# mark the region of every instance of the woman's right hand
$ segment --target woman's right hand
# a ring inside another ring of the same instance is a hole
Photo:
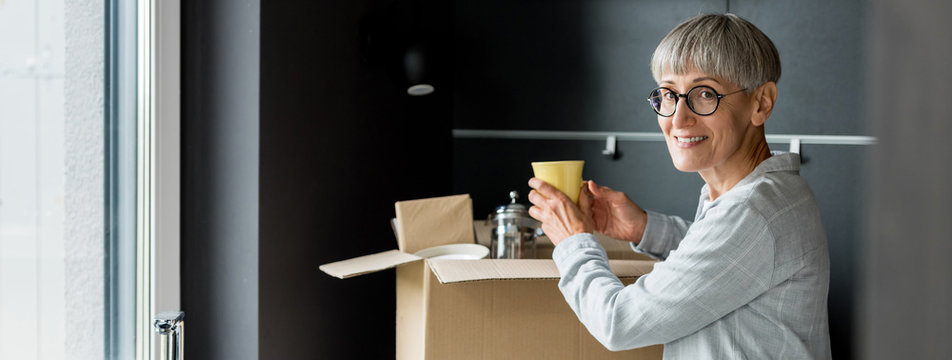
[[[590,180],[584,183],[582,187],[582,193],[579,200],[579,207],[594,220],[595,230],[615,239],[640,243],[647,221],[647,214],[625,194],[607,187],[598,185]]]

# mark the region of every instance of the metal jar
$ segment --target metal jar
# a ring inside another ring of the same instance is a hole
[[[509,192],[510,204],[498,206],[494,213],[490,215],[488,220],[492,228],[491,252],[490,257],[496,259],[534,259],[536,255],[536,246],[535,242],[537,230],[542,224],[529,216],[526,206],[516,202],[519,195],[517,191]]]

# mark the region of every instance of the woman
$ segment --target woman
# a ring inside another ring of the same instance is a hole
[[[538,179],[530,178],[530,215],[541,221],[543,230],[556,246],[553,256],[562,277],[558,285],[569,305],[592,335],[611,351],[664,343],[664,359],[705,359],[830,358],[827,306],[829,266],[826,238],[816,201],[806,181],[799,174],[799,155],[769,152],[763,126],[775,105],[780,68],[779,55],[769,38],[749,22],[732,14],[697,16],[676,27],[659,43],[650,65],[659,87],[648,95],[675,167],[681,171],[699,173],[705,182],[694,222],[643,210],[624,194],[588,181],[584,183],[578,207],[560,191]],[[633,284],[625,286],[612,274],[604,250],[592,234],[596,231],[632,243],[633,249],[662,260]]]

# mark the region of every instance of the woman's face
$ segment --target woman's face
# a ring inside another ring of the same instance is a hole
[[[658,116],[658,121],[664,136],[675,167],[683,172],[702,172],[706,170],[715,170],[724,165],[728,165],[745,143],[744,139],[751,122],[751,99],[744,91],[721,98],[715,112],[709,115],[701,116],[693,112],[688,106],[685,98],[679,98],[675,113],[668,117]],[[692,68],[688,73],[675,75],[671,74],[663,76],[659,86],[669,88],[680,94],[685,94],[694,87],[704,85],[711,87],[719,94],[727,94],[740,90],[740,87],[725,80],[713,77]]]

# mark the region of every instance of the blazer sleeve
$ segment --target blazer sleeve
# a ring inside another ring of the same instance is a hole
[[[647,224],[641,241],[637,244],[631,243],[632,249],[636,252],[645,254],[659,260],[666,259],[670,251],[677,248],[687,232],[692,223],[676,216],[665,215],[654,211],[646,210],[647,216]]]
[[[559,287],[568,304],[591,334],[605,346],[613,351],[667,343],[693,333],[751,301],[769,289],[773,268],[773,238],[767,229],[766,220],[757,211],[741,205],[712,208],[704,219],[697,221],[688,229],[676,250],[671,250],[665,261],[656,263],[652,272],[641,277],[633,284],[624,286],[609,267],[605,251],[591,234],[577,234],[560,243],[552,254],[561,275]]]

